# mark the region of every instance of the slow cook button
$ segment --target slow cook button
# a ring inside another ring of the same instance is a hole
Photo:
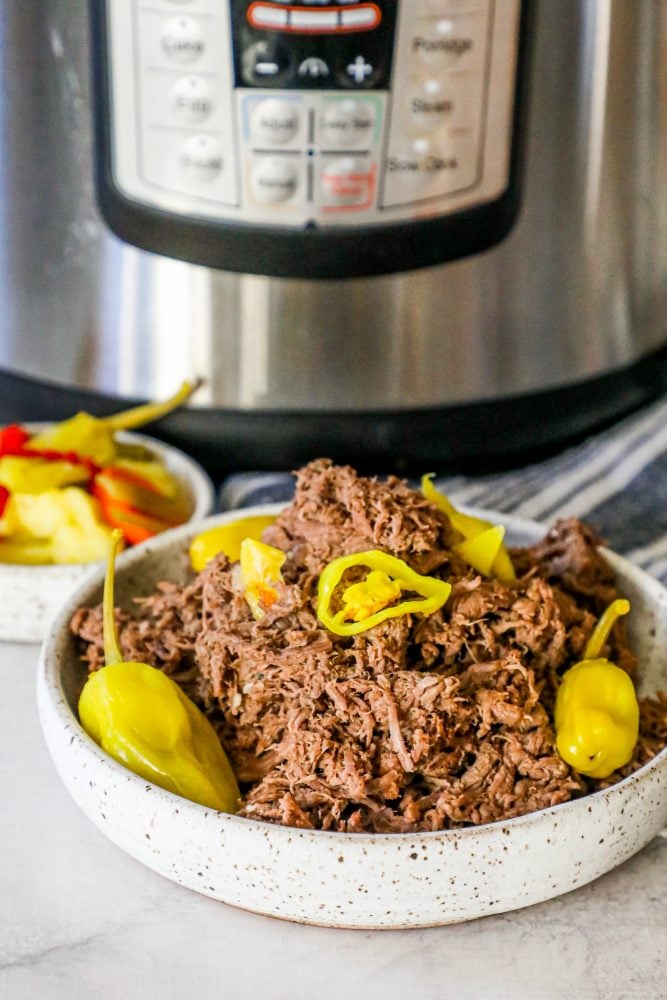
[[[161,33],[161,42],[163,50],[172,62],[183,64],[191,63],[201,56],[205,48],[203,33],[200,23],[190,16],[180,16],[172,18],[164,24]]]
[[[202,121],[210,115],[213,109],[212,95],[208,84],[202,77],[191,75],[179,79],[174,85],[172,91],[172,106],[175,114],[183,123],[194,124]]]
[[[453,193],[474,184],[477,170],[477,156],[478,148],[473,133],[436,143],[422,137],[391,151],[386,160],[384,194],[384,204],[388,206],[409,203]]]
[[[223,165],[222,151],[218,140],[208,135],[196,135],[189,138],[183,146],[181,160],[183,171],[188,178],[198,181],[206,181],[214,179],[222,171]]]
[[[371,164],[355,157],[339,157],[325,164],[321,176],[321,192],[322,204],[329,208],[342,208],[356,206],[357,208],[370,207],[374,191],[374,172]]]
[[[319,141],[322,146],[328,146],[336,148],[356,148],[372,142],[375,117],[374,108],[369,103],[352,99],[334,100],[323,110],[319,124]]]
[[[294,101],[277,98],[268,98],[257,103],[252,110],[250,116],[250,132],[252,140],[256,145],[281,146],[292,140],[298,134],[300,123],[300,115]]]
[[[256,203],[263,204],[277,204],[289,201],[297,191],[298,185],[298,174],[297,167],[288,155],[268,156],[257,160],[252,170],[251,177],[251,188],[253,197]]]

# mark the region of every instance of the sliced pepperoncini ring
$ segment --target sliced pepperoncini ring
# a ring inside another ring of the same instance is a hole
[[[563,760],[577,771],[593,778],[605,778],[630,761],[638,738],[639,722],[639,708],[633,683],[628,674],[615,664],[599,655],[616,620],[631,609],[628,600],[617,599],[607,608],[601,617],[584,651],[584,659],[573,666],[564,674],[557,695],[554,718],[558,751]]]
[[[423,494],[427,500],[447,515],[454,529],[463,536],[463,541],[453,546],[469,565],[485,576],[495,576],[503,582],[511,582],[517,578],[509,555],[503,543],[505,531],[504,527],[458,511],[447,497],[432,484],[433,474],[427,474],[422,477],[421,485]]]
[[[451,584],[430,576],[424,576],[411,569],[403,560],[378,550],[370,550],[336,558],[324,568],[318,583],[317,615],[321,623],[335,635],[348,636],[359,634],[388,619],[411,613],[431,614],[444,605],[451,592]],[[343,607],[333,614],[331,606],[335,591],[347,570],[359,566],[366,567],[371,571],[365,579],[347,587],[342,595]],[[394,603],[404,590],[421,595],[421,599],[410,599]]]

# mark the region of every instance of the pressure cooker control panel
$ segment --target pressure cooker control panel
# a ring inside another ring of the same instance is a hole
[[[173,217],[285,228],[357,227],[446,216],[495,200],[506,190],[510,173],[521,0],[176,0],[105,0],[103,43],[108,105],[105,111],[110,172],[122,198]]]

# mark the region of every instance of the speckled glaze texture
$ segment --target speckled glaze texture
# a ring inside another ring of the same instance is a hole
[[[620,784],[590,796],[517,819],[474,828],[425,834],[351,835],[287,828],[220,814],[177,797],[136,777],[104,754],[81,730],[74,709],[85,676],[66,626],[75,607],[100,599],[101,572],[74,592],[51,627],[42,651],[38,677],[38,696],[41,725],[54,763],[73,798],[97,827],[124,851],[174,882],[237,907],[290,920],[334,927],[383,929],[449,924],[522,907],[566,893],[595,879],[636,853],[667,824],[667,750]],[[629,630],[642,666],[641,693],[667,687],[667,592],[657,582],[616,555],[608,554],[623,593],[633,602]],[[186,525],[123,555],[119,563],[117,603],[148,592],[160,578],[178,579],[186,565],[185,552],[195,529]],[[531,523],[503,515],[511,544],[525,544],[540,536],[543,530]],[[207,526],[236,519],[235,513],[208,519]],[[275,507],[243,511],[244,515],[273,512]]]
[[[70,592],[92,573],[92,578],[99,578],[99,564],[83,564],[34,566],[0,563],[0,641],[35,643],[43,640],[47,632],[48,624]],[[117,434],[118,440],[142,445],[162,460],[164,464],[179,480],[192,501],[192,513],[190,521],[199,520],[213,511],[215,494],[212,482],[202,467],[183,452],[148,436],[129,432]],[[43,425],[27,425],[31,431],[37,432]]]

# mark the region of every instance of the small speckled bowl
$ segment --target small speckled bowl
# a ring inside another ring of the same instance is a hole
[[[89,563],[39,566],[0,563],[0,641],[36,643],[44,639],[49,622],[68,594],[91,572],[99,576],[99,563]],[[212,482],[202,467],[182,451],[146,435],[119,431],[116,440],[130,444],[142,445],[158,458],[181,483],[191,502],[192,511],[190,521],[199,520],[213,511],[215,494]],[[35,433],[45,425],[27,425],[28,429]]]
[[[448,924],[519,908],[563,894],[596,879],[640,850],[667,824],[667,749],[636,773],[605,791],[513,820],[454,831],[414,834],[345,834],[287,828],[217,813],[146,783],[108,757],[85,734],[77,721],[76,704],[85,675],[67,628],[75,608],[101,600],[101,571],[73,593],[49,630],[37,675],[40,720],[54,763],[71,795],[94,824],[126,853],[179,884],[237,907],[286,919],[327,926],[384,929]],[[620,589],[633,603],[628,629],[641,664],[641,693],[667,689],[667,592],[654,580],[618,556],[605,553],[618,577]],[[120,556],[116,603],[129,606],[132,597],[149,593],[158,580],[181,578],[188,544],[201,525],[178,528]],[[507,526],[509,544],[527,544],[539,538],[543,530],[533,523],[496,515]],[[206,527],[234,520],[239,512],[207,519]],[[243,510],[242,515],[276,513],[275,506]]]

